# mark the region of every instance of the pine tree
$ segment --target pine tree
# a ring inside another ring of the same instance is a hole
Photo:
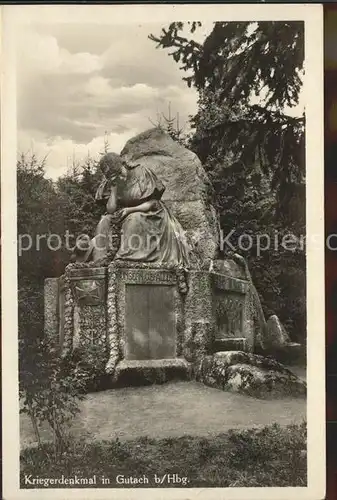
[[[211,32],[201,44],[195,40],[194,33],[202,24],[195,22],[186,23],[173,22],[157,36],[152,34],[148,37],[156,43],[158,48],[166,49],[185,73],[184,79],[189,87],[193,86],[199,93],[197,114],[190,120],[194,132],[188,146],[199,156],[213,183],[215,195],[215,203],[220,215],[222,229],[226,233],[234,228],[236,239],[242,234],[272,233],[278,231],[282,234],[293,232],[297,235],[305,234],[305,116],[290,116],[290,110],[299,103],[304,67],[304,23],[299,21],[279,22],[215,22]],[[302,251],[269,251],[258,258],[254,247],[244,255],[249,261],[253,275],[267,314],[278,313],[283,321],[289,320],[289,326],[294,338],[304,337],[305,327],[305,257]],[[184,34],[188,27],[189,35]]]

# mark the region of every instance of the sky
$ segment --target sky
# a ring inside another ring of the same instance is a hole
[[[155,125],[161,113],[168,114],[169,105],[173,117],[179,112],[179,123],[188,131],[188,118],[197,112],[197,92],[183,81],[184,73],[166,50],[156,48],[156,44],[148,38],[149,34],[159,35],[166,23],[128,24],[93,24],[59,22],[54,24],[36,24],[28,23],[22,26],[17,37],[17,97],[18,153],[36,154],[39,159],[46,158],[46,175],[54,180],[65,173],[72,164],[85,160],[88,155],[95,158],[103,151],[106,139],[110,150],[119,153],[128,139]],[[201,43],[213,28],[213,22],[207,21],[193,35]],[[290,114],[297,115],[303,113],[303,104],[292,109]]]
[[[169,104],[173,116],[179,111],[180,124],[188,126],[188,117],[196,112],[197,95],[194,89],[189,89],[182,78],[185,74],[164,49],[156,49],[156,44],[147,38],[150,33],[157,35],[165,24],[129,25],[60,24],[38,24],[24,26],[18,38],[17,47],[17,89],[18,153],[35,153],[40,159],[47,155],[46,175],[54,179],[65,173],[73,161],[84,159],[89,154],[95,158],[103,148],[106,135],[111,150],[119,153],[129,138],[153,126],[151,122],[156,123],[160,113],[168,114]],[[198,35],[200,41],[211,31],[212,24],[208,23]]]

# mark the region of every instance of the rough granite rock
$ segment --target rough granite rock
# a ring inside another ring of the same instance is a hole
[[[264,345],[266,349],[270,348],[277,349],[281,348],[289,344],[290,340],[288,335],[279,319],[276,315],[271,315],[266,324],[266,332],[265,336]]]
[[[126,144],[121,153],[122,158],[132,165],[140,164],[151,169],[163,182],[166,188],[162,199],[181,224],[193,248],[195,253],[202,262],[215,258],[218,247],[219,226],[215,211],[209,202],[210,183],[199,159],[195,154],[175,141],[165,132],[157,127],[146,131],[129,140]]]
[[[306,385],[307,384],[280,363],[272,359],[258,355],[240,351],[229,351],[227,352],[219,352],[211,356],[206,356],[199,362],[195,368],[195,373],[196,379],[206,385],[228,391],[237,392],[263,399],[291,396],[306,396]]]

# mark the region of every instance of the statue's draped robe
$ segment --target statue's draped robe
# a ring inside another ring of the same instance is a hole
[[[118,208],[131,207],[136,207],[147,201],[155,201],[153,208],[146,212],[137,211],[128,215],[123,221],[122,225],[120,246],[115,259],[143,262],[164,262],[186,267],[189,263],[189,252],[183,230],[179,222],[170,212],[161,199],[165,189],[163,184],[152,171],[145,167],[139,165],[128,171],[127,179],[123,188],[118,195]]]

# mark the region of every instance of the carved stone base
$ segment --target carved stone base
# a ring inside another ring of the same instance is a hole
[[[195,270],[187,271],[156,263],[136,263],[121,261],[113,261],[106,267],[94,267],[90,265],[69,265],[63,280],[61,302],[55,292],[56,284],[50,280],[46,282],[46,325],[50,331],[57,323],[57,304],[63,304],[58,329],[62,333],[64,355],[79,347],[83,353],[92,346],[98,346],[106,359],[106,374],[118,378],[121,373],[139,373],[146,369],[156,370],[159,362],[161,376],[166,380],[171,370],[185,378],[189,364],[217,351],[236,349],[251,351],[255,345],[249,326],[247,295],[248,283],[243,279],[205,270]]]

